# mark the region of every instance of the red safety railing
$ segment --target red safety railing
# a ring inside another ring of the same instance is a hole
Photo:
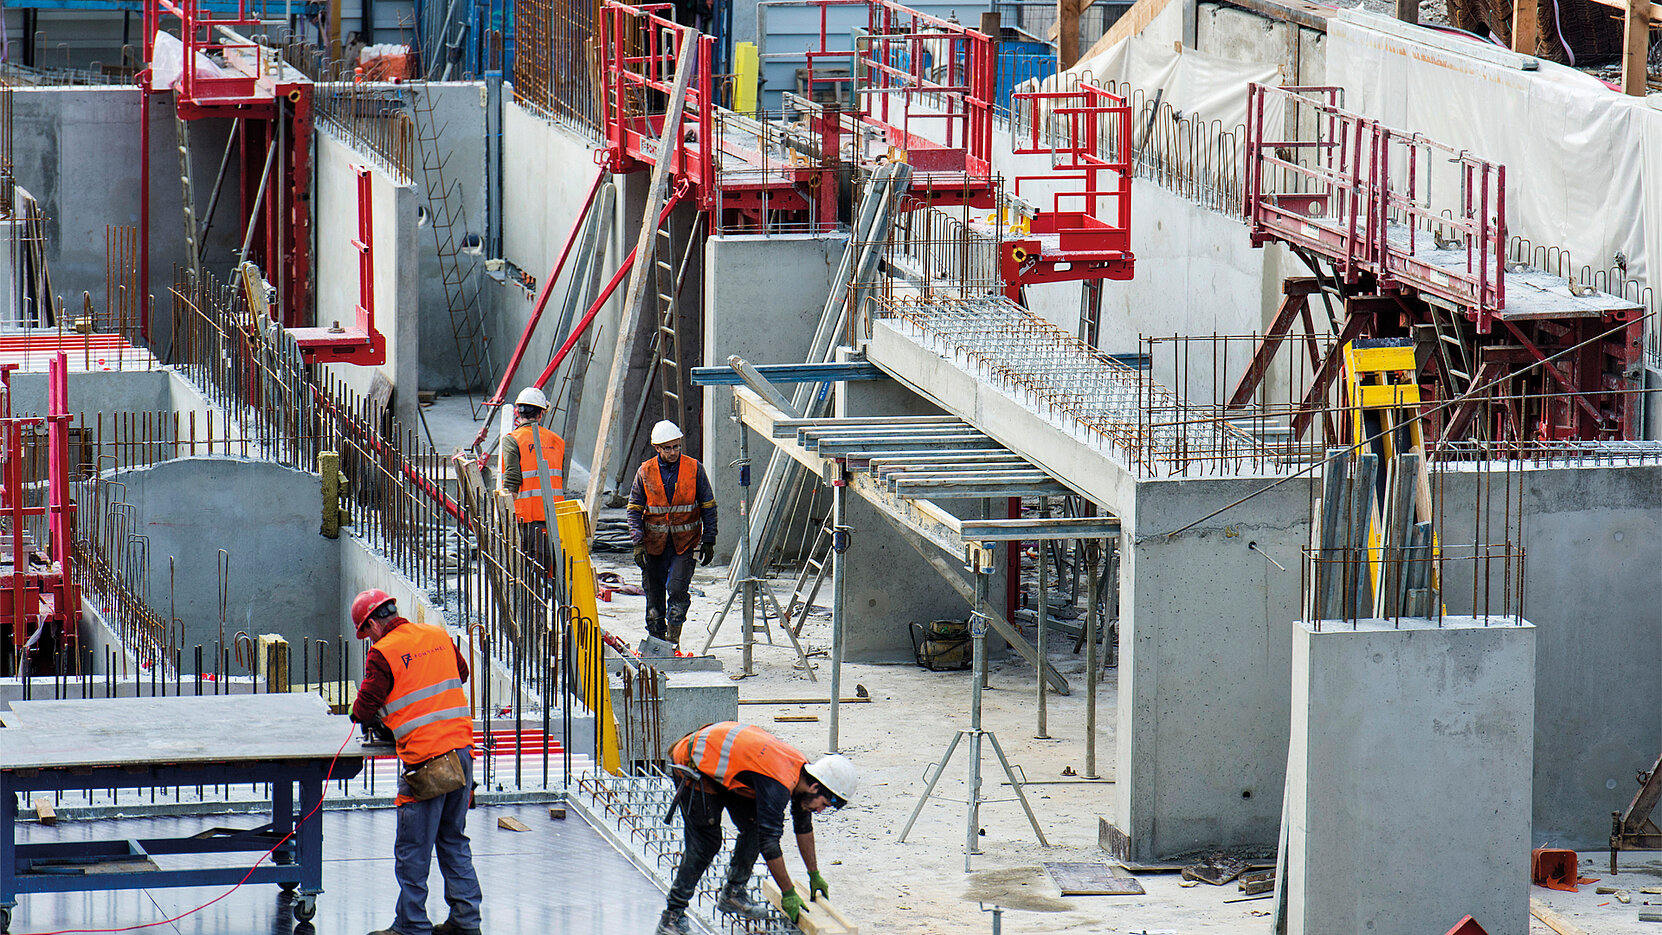
[[[1414,134],[1406,134],[1341,109],[1342,89],[1331,87],[1271,87],[1255,84],[1248,87],[1245,208],[1254,245],[1283,240],[1332,259],[1336,272],[1351,284],[1370,274],[1382,293],[1406,286],[1468,309],[1483,334],[1488,332],[1497,313],[1505,308],[1505,168]]]
[[[1013,141],[1015,154],[1052,154],[1053,171],[1044,175],[1015,177],[1015,191],[1020,196],[1024,183],[1037,182],[1050,186],[1062,182],[1078,182],[1052,194],[1052,211],[1041,213],[1031,221],[1032,234],[1058,234],[1062,254],[1126,253],[1130,251],[1131,163],[1131,112],[1123,98],[1085,83],[1076,90],[1022,93],[1014,95],[1014,108],[1032,115],[1021,128],[1026,131]]]
[[[671,177],[689,184],[705,210],[714,206],[714,157],[719,144],[713,129],[717,106],[711,65],[715,39],[665,17],[674,8],[668,4],[630,6],[611,0],[606,1],[601,11],[602,87],[602,111],[607,147],[603,155],[613,172],[626,172],[643,165],[656,165],[664,156],[658,149],[680,58],[686,43],[696,43],[693,66],[683,106],[682,128],[668,155]]]
[[[262,56],[276,54],[253,42],[227,42],[221,29],[260,25],[258,11],[251,8],[247,0],[239,0],[235,14],[217,15],[194,0],[146,0],[143,7],[145,63],[154,63],[155,34],[162,28],[167,17],[177,17],[183,46],[182,71],[179,88],[182,101],[204,104],[233,103],[255,98],[261,69]],[[239,65],[235,73],[228,73],[198,60],[199,55]]]
[[[974,29],[885,0],[803,0],[806,8],[817,8],[819,23],[818,47],[806,50],[809,97],[818,87],[846,83],[852,75],[854,106],[865,123],[882,129],[887,143],[905,151],[907,160],[918,174],[962,174],[966,180],[985,180],[991,177],[992,123],[996,101],[997,71],[996,50],[992,38]],[[868,9],[867,29],[847,48],[847,39],[832,27],[831,8],[862,5]]]

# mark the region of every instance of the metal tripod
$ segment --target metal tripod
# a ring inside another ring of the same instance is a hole
[[[903,843],[936,786],[961,741],[968,739],[969,763],[965,849],[965,872],[971,871],[971,856],[979,852],[979,809],[982,804],[1003,800],[982,798],[982,740],[989,742],[1041,845],[1050,846],[1023,791],[1024,780],[1011,766],[994,733],[981,728],[982,686],[987,670],[986,646],[988,586],[988,577],[991,571],[989,550],[977,549],[975,581],[975,601],[971,622],[973,669],[970,727],[957,732],[933,770],[926,772],[928,784],[897,839]]]
[[[761,601],[771,604],[775,619],[784,621],[784,611],[764,579],[753,575],[751,565],[752,550],[749,517],[750,495],[750,464],[748,448],[748,428],[734,415],[739,431],[739,457],[733,464],[739,467],[740,481],[740,520],[742,525],[739,543],[739,577],[722,608],[712,619],[700,655],[708,654],[735,601],[742,598],[743,625],[741,642],[730,645],[743,647],[743,676],[753,676],[753,650],[758,629],[766,636],[769,644],[773,643],[771,630],[767,627],[765,605],[763,612],[764,623],[758,628],[754,612]],[[811,663],[795,635],[788,626],[781,625],[781,629],[789,640],[810,680],[817,682]]]

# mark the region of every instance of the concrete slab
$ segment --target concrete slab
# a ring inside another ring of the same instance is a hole
[[[1530,777],[1534,731],[1535,627],[1516,618],[1443,617],[1442,621],[1411,619],[1293,627],[1293,712],[1288,763],[1285,895],[1291,935],[1343,932],[1444,932],[1468,913],[1492,935],[1527,935],[1529,924]]]

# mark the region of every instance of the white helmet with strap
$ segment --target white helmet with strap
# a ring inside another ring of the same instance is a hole
[[[550,404],[548,399],[542,390],[535,386],[527,386],[520,391],[515,401],[516,406],[530,406],[544,410],[548,409]]]
[[[658,422],[653,426],[650,437],[651,445],[658,445],[682,439],[684,436],[682,430],[673,422],[666,420]]]

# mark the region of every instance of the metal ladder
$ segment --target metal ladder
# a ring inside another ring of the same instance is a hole
[[[833,536],[833,516],[827,515],[800,570],[790,598],[785,605],[781,623],[799,637],[805,619],[827,576]]]
[[[410,108],[415,125],[428,213],[427,222],[433,231],[448,313],[457,351],[460,377],[476,417],[482,400],[476,399],[473,389],[481,386],[486,372],[491,369],[488,343],[474,293],[467,288],[478,266],[471,253],[464,262],[455,237],[458,223],[466,237],[477,237],[467,233],[467,220],[458,183],[447,181],[445,174],[448,156],[441,156],[439,140],[444,128],[435,126],[429,88],[423,83],[412,89]]]
[[[197,235],[198,229],[195,208],[193,177],[189,146],[188,125],[180,113],[176,99],[172,108],[176,127],[176,147],[180,164],[180,174],[182,189],[185,230],[186,258],[193,276],[193,281],[200,281],[201,275],[200,254]]]

